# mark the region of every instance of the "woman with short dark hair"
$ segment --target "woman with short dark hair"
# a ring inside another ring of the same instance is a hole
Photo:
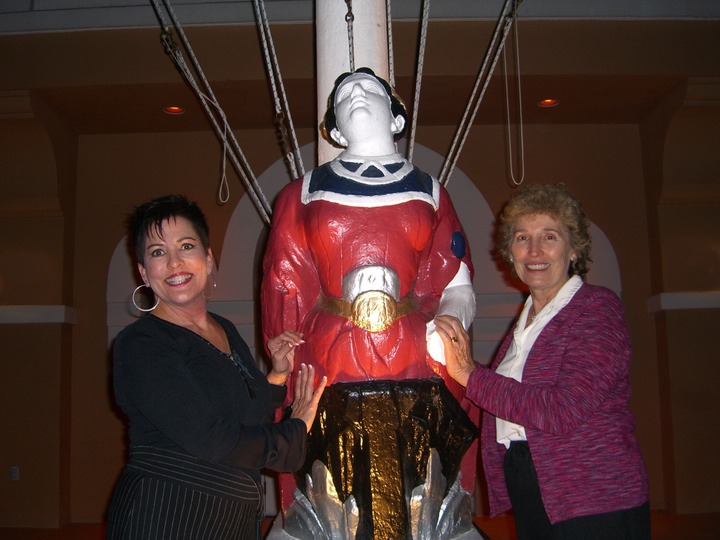
[[[248,347],[231,321],[207,311],[205,292],[211,282],[214,265],[206,219],[199,207],[185,197],[172,195],[154,199],[135,208],[130,218],[130,236],[136,249],[138,268],[144,284],[154,294],[154,306],[140,310],[150,312],[121,331],[114,344],[114,386],[117,403],[128,418],[129,458],[117,485],[108,514],[107,538],[144,540],[212,538],[259,539],[265,505],[260,470],[294,471],[304,463],[307,432],[313,421],[325,383],[324,379],[314,392],[314,369],[301,365],[295,384],[292,412],[286,420],[274,423],[274,414],[286,397],[285,381],[293,370],[295,348],[303,343],[301,334],[290,330],[268,340],[267,346],[272,355],[272,368],[266,377],[257,367]]]

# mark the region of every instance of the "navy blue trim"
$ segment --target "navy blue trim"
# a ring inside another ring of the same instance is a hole
[[[324,164],[312,171],[307,191],[312,194],[318,191],[324,191],[346,195],[365,196],[377,196],[405,192],[419,192],[424,193],[432,197],[433,193],[433,182],[431,177],[414,166],[412,171],[401,180],[383,184],[370,184],[362,183],[336,175],[332,170],[329,164]],[[387,170],[392,170],[391,165]]]

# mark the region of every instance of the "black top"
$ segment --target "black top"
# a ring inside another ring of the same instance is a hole
[[[233,354],[233,360],[196,333],[152,315],[145,316],[122,330],[116,340],[114,348],[114,386],[117,403],[128,417],[130,446],[148,446],[184,452],[209,462],[238,467],[258,478],[260,469],[265,468],[285,472],[297,470],[305,459],[306,426],[301,419],[290,419],[277,423],[273,422],[275,411],[285,399],[286,387],[271,385],[256,365],[249,348],[230,321],[211,313],[212,317],[224,328]]]

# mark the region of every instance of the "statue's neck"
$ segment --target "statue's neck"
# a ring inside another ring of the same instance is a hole
[[[394,140],[390,137],[369,137],[364,139],[353,141],[348,144],[345,151],[352,155],[356,156],[373,158],[379,156],[389,155],[397,152],[397,148]]]
[[[370,160],[377,161],[383,163],[403,161],[405,158],[394,150],[385,154],[375,154],[371,155],[363,154],[358,154],[352,153],[349,149],[342,152],[337,158],[338,159],[346,161],[358,162],[362,162]]]

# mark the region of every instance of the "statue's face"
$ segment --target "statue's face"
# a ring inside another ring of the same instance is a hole
[[[366,138],[376,136],[386,137],[393,134],[393,120],[390,97],[379,81],[370,75],[362,73],[356,73],[345,79],[337,89],[334,102],[337,128],[342,137],[351,143],[357,137]]]

